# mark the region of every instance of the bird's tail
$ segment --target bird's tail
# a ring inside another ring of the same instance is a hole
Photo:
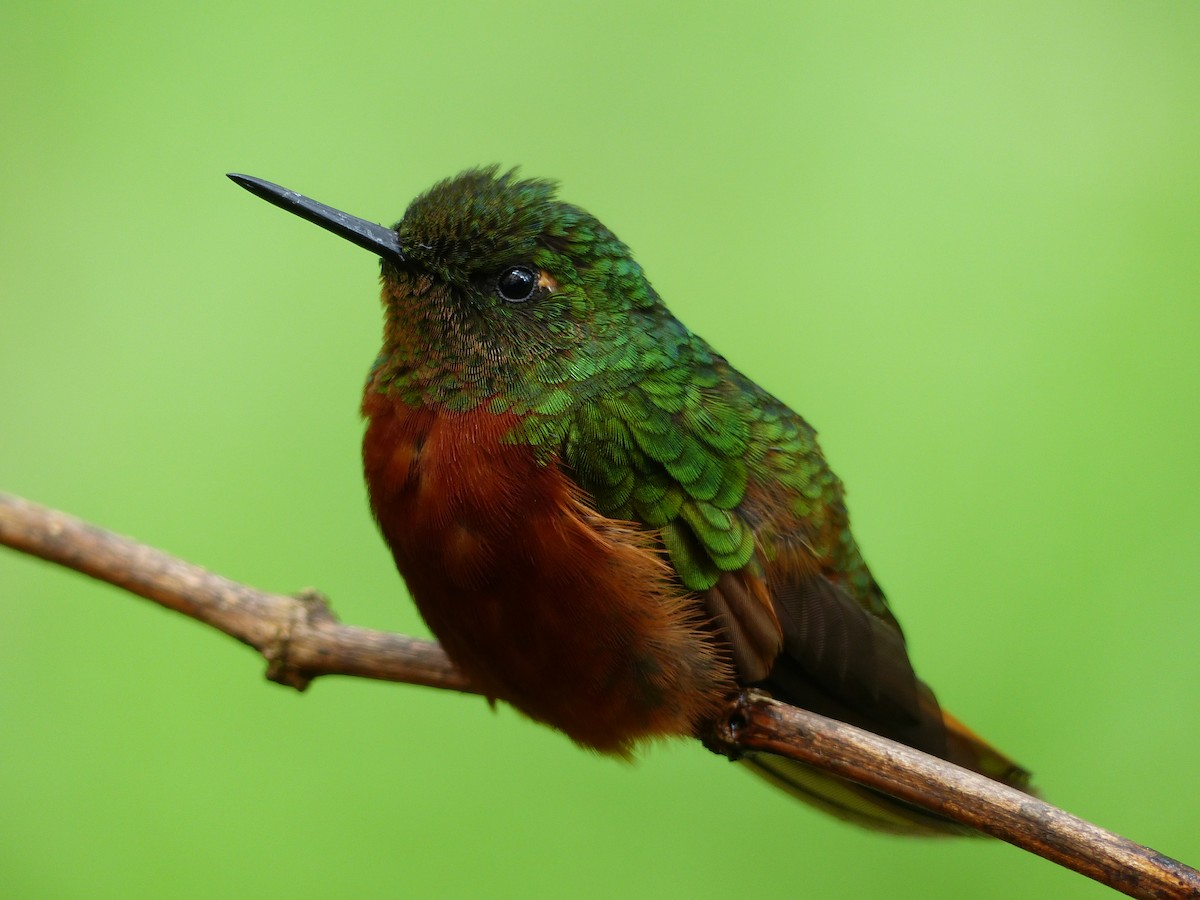
[[[842,820],[881,832],[920,836],[978,835],[973,829],[872,789],[838,777],[800,762],[771,754],[757,752],[745,755],[742,760],[752,771],[796,797]],[[1029,773],[981,739],[952,716],[943,712],[946,735],[946,759],[1012,787],[1031,793]]]

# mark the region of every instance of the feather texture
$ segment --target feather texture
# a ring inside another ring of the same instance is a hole
[[[825,462],[812,428],[786,405],[746,377],[670,314],[623,243],[587,212],[555,199],[553,184],[489,170],[469,171],[418,198],[395,228],[404,258],[383,261],[384,345],[368,383],[363,410],[369,420],[363,457],[375,516],[424,617],[456,662],[486,691],[594,749],[625,754],[639,739],[696,732],[739,685],[760,684],[785,701],[861,726],[1022,787],[1028,775],[941,711],[932,693],[914,674],[903,634],[851,533],[841,484]],[[755,756],[747,761],[758,773],[829,812],[874,828],[917,833],[954,832],[955,826],[893,800],[777,757]],[[513,270],[538,288],[515,303],[496,286]]]

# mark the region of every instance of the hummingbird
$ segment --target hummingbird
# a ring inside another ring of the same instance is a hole
[[[744,374],[671,314],[627,246],[587,211],[558,199],[556,183],[490,167],[466,170],[416,197],[393,228],[360,219],[259,178],[229,174],[243,188],[376,254],[381,259],[383,346],[368,374],[361,410],[366,422],[362,453],[371,511],[422,616],[451,659],[492,702],[501,700],[591,750],[628,758],[636,745],[661,737],[699,736],[734,694],[751,685],[791,704],[870,730],[1024,790],[1030,775],[950,716],[914,672],[903,633],[851,532],[842,484],[827,465],[811,425]],[[751,753],[742,762],[773,783],[836,817],[884,832],[931,835],[961,832],[963,827],[862,786],[772,754]]]

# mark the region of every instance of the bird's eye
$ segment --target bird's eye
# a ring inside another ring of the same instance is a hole
[[[497,291],[504,300],[511,302],[524,302],[532,297],[538,286],[538,273],[525,266],[513,266],[503,271],[497,281]]]

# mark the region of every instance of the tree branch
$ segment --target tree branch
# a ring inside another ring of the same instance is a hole
[[[258,650],[268,662],[268,679],[302,690],[319,675],[340,674],[474,692],[436,643],[338,623],[320,594],[309,591],[295,597],[264,592],[242,585],[135,541],[17,497],[0,493],[0,544],[82,572],[205,623]],[[748,751],[765,751],[792,758],[881,791],[994,836],[1137,898],[1200,897],[1200,871],[1100,828],[1033,797],[913,749],[840,722],[782,704],[758,692],[748,690],[735,699],[707,737],[710,748],[734,758]]]
[[[1030,795],[914,749],[841,722],[784,704],[758,692],[744,691],[709,740],[727,755],[754,749],[792,758],[880,791],[987,833],[1134,897],[1176,898],[1200,896],[1200,872],[1148,848],[1101,828]]]
[[[436,643],[339,623],[320,594],[312,590],[293,596],[264,592],[233,581],[131,539],[11,495],[0,493],[0,543],[109,583],[205,623],[259,651],[268,662],[267,678],[303,691],[317,675],[341,674],[471,692],[472,688]]]

